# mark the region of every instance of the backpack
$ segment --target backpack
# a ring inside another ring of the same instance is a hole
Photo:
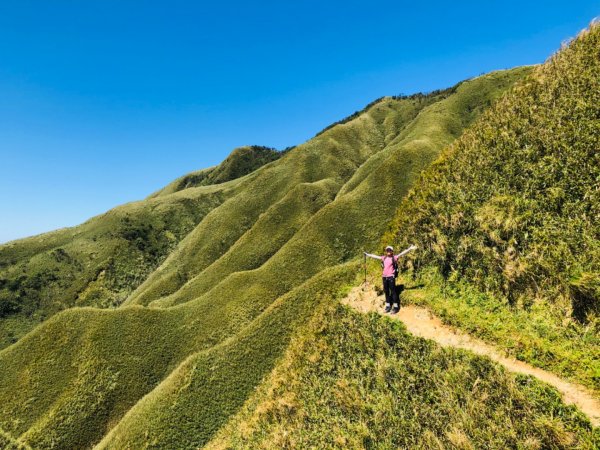
[[[394,271],[394,278],[397,278],[399,274],[399,268],[397,260],[392,255],[392,260]],[[382,260],[381,261],[382,270],[384,267],[384,260],[388,257],[384,255]]]

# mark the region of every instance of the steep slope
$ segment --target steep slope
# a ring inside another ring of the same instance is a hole
[[[376,314],[365,316],[331,302],[314,316],[311,323],[296,334],[282,361],[244,407],[218,434],[206,449],[319,448],[361,449],[366,448],[426,448],[497,449],[516,448],[593,449],[600,445],[600,433],[594,432],[584,417],[572,407],[565,407],[554,390],[528,377],[511,375],[489,360],[463,351],[443,349],[433,343],[409,334],[404,326]]]
[[[295,325],[311,316],[317,298],[336,294],[340,283],[349,282],[358,268],[354,265],[333,267],[357,254],[364,246],[376,244],[393,213],[388,204],[405,194],[422,169],[476,117],[478,111],[530,71],[521,69],[484,76],[430,96],[382,100],[349,122],[336,126],[246,176],[224,184],[185,189],[164,198],[211,189],[228,194],[225,200],[206,214],[163,263],[119,309],[74,308],[53,317],[17,343],[0,352],[0,426],[13,436],[35,447],[89,448],[113,428],[102,444],[114,448],[137,448],[151,442],[157,446],[194,447],[208,441],[217,429],[241,406],[286,346]],[[398,173],[396,178],[381,177],[381,173]],[[153,302],[163,308],[143,307]]]
[[[430,269],[441,275],[446,285],[436,292],[433,286],[422,300],[438,310],[446,309],[447,320],[472,329],[486,338],[500,343],[511,353],[532,363],[563,374],[600,391],[600,45],[600,26],[596,24],[535,70],[531,77],[485,113],[480,121],[451,146],[425,174],[399,208],[392,231],[385,238],[399,243],[418,242],[423,250],[412,258],[412,265],[429,285],[437,280]],[[461,296],[470,303],[461,307]]]

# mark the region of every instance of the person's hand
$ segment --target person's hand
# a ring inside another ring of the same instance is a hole
[[[417,246],[413,244],[413,245],[410,246],[410,249],[413,250],[417,249],[418,248]]]

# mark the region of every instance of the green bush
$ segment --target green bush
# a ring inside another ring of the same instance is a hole
[[[589,316],[593,315],[597,317],[600,315],[600,273],[588,273],[584,272],[570,281],[569,287],[572,301],[573,316],[579,321],[584,323],[589,321]]]

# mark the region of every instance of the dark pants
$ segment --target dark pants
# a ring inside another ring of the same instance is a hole
[[[383,277],[383,289],[385,294],[386,302],[386,306],[392,303],[394,307],[399,307],[399,299],[395,284],[395,277]]]

